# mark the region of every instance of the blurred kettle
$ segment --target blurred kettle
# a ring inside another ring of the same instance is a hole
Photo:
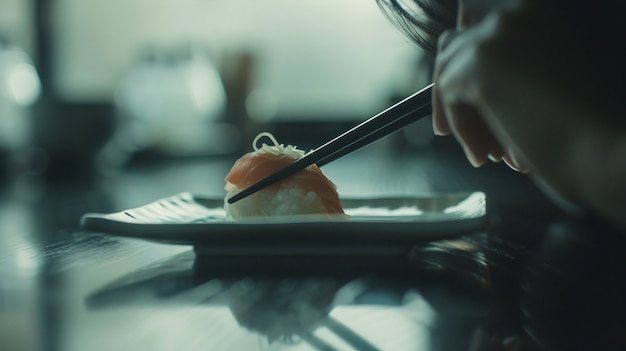
[[[172,156],[188,156],[229,153],[238,146],[238,130],[233,126],[222,122],[226,101],[226,95],[219,72],[206,54],[193,48],[186,48],[173,53],[162,50],[150,50],[132,67],[117,87],[114,101],[119,116],[117,142],[129,153],[146,149]]]

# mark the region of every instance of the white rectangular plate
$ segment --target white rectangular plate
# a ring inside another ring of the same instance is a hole
[[[244,221],[234,221],[226,218],[222,198],[208,198],[201,195],[185,192],[135,208],[109,214],[91,213],[85,214],[80,221],[84,230],[174,244],[193,245],[197,253],[205,255],[255,255],[300,254],[317,255],[340,254],[388,254],[406,251],[409,246],[435,240],[452,238],[484,229],[487,224],[486,197],[483,192],[472,192],[437,194],[421,197],[346,198],[341,202],[348,218],[313,216],[289,216],[278,218],[254,218]]]

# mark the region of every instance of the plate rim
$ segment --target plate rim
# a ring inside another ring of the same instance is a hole
[[[439,196],[470,195],[478,192],[483,198],[483,214],[478,216],[445,221],[420,221],[416,220],[392,221],[379,220],[371,221],[335,220],[318,218],[305,221],[234,221],[191,223],[133,223],[113,220],[109,217],[128,211],[145,207],[158,201],[162,201],[179,196],[189,196],[198,204],[197,199],[217,201],[220,198],[186,192],[162,198],[139,207],[108,213],[85,213],[80,220],[80,226],[85,231],[173,244],[200,246],[213,245],[230,247],[242,244],[242,239],[260,246],[259,239],[268,241],[272,247],[318,243],[324,245],[346,245],[355,244],[357,240],[365,242],[367,246],[388,244],[392,246],[414,244],[436,240],[449,239],[487,229],[489,219],[486,204],[486,195],[480,191],[461,192],[439,193],[426,196],[398,196],[344,197],[345,200],[367,201],[384,199],[427,200]]]

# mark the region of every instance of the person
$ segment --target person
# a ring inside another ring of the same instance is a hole
[[[435,0],[376,0],[384,13],[421,47],[434,55],[433,129],[436,135],[453,135],[462,146],[466,156],[473,166],[479,167],[490,161],[503,161],[513,169],[526,173],[555,196],[556,201],[605,220],[620,231],[626,230],[626,106],[623,94],[626,90],[625,42],[620,36],[622,19],[626,13],[626,3],[616,0],[590,1],[494,0]]]

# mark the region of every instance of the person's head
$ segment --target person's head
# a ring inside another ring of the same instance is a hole
[[[410,39],[427,52],[435,54],[437,50],[437,44],[439,37],[444,31],[452,29],[461,29],[480,22],[491,10],[508,8],[516,6],[520,0],[376,0],[383,13]]]
[[[457,0],[377,0],[378,5],[386,16],[410,39],[427,52],[434,54],[436,51],[438,38],[443,31],[456,27],[457,5]]]

